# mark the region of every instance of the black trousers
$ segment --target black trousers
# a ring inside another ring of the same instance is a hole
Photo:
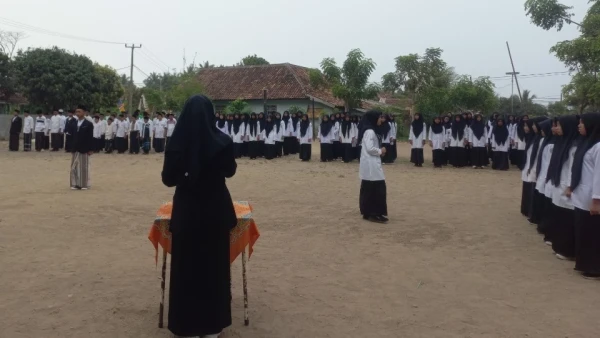
[[[44,138],[43,149],[48,150],[50,149],[50,135],[45,135],[44,133]]]
[[[139,135],[139,131],[131,131],[129,136],[130,140],[130,148],[129,152],[132,154],[138,154],[140,151]]]
[[[342,143],[342,158],[343,162],[348,163],[353,161],[354,159],[354,153],[353,155],[354,148],[353,148],[351,143]]]
[[[124,137],[116,137],[115,140],[115,147],[118,153],[121,154],[125,152],[126,150],[126,146],[125,141],[126,141]]]
[[[411,155],[410,162],[416,164],[414,165],[421,166],[424,162],[424,157],[423,148],[412,148],[411,151]],[[387,151],[386,154],[387,156]]]
[[[311,144],[300,144],[299,158],[303,161],[310,161],[311,158],[312,146]]]
[[[12,151],[18,151],[19,149],[19,140],[20,134],[18,133],[16,134],[10,134],[9,143],[9,150]]]
[[[243,144],[241,143],[234,143],[234,156],[237,160],[238,159],[242,157],[242,150]]]
[[[363,216],[387,216],[387,194],[385,181],[370,181],[362,180],[361,182],[359,202],[360,212]]]
[[[444,154],[444,150],[440,149],[437,149],[432,151],[432,154],[434,167],[438,168],[442,166],[444,163],[444,158],[445,160]]]
[[[113,149],[113,140],[111,139],[106,139],[105,141],[105,145],[104,149],[106,153],[112,153]]]
[[[276,145],[274,144],[265,144],[265,159],[270,160],[274,159],[276,156]]]
[[[574,214],[575,218],[576,254],[576,261],[575,270],[588,273],[600,274],[600,215],[591,215],[589,211],[575,208]]]
[[[51,136],[51,147],[53,151],[58,151],[60,148],[60,139],[62,136],[61,134],[57,133],[52,133]]]
[[[70,135],[66,134],[65,139],[65,147],[64,147],[66,152],[71,152],[73,144],[73,135]]]
[[[36,132],[35,135],[35,149],[36,151],[40,151],[43,149],[44,145],[44,141],[45,135],[44,137],[44,132]]]
[[[322,143],[320,144],[321,154],[321,162],[328,162],[333,160],[333,145],[329,143]]]
[[[248,155],[250,159],[255,159],[258,157],[259,153],[259,145],[258,141],[249,141],[248,144]]]

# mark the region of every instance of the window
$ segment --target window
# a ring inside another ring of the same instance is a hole
[[[225,113],[226,107],[226,105],[216,105],[215,108],[215,113],[221,114]]]
[[[271,113],[272,111],[272,113],[277,112],[277,105],[267,105],[267,112]]]

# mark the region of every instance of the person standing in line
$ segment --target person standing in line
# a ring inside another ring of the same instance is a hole
[[[258,155],[258,142],[260,139],[260,123],[257,119],[256,113],[252,113],[250,117],[249,121],[246,126],[246,132],[245,130],[246,137],[248,141],[248,155],[251,160],[257,159]]]
[[[572,200],[575,215],[574,220],[576,240],[576,259],[575,270],[581,273],[584,278],[589,279],[600,280],[600,148],[600,114],[596,113],[582,114],[578,127],[581,138],[574,157],[572,169],[571,183],[566,193]]]
[[[449,164],[456,168],[460,168],[464,167],[467,163],[466,158],[466,154],[464,146],[468,141],[467,139],[468,135],[467,128],[461,114],[456,114],[453,121],[452,126],[449,132]]]
[[[353,152],[352,144],[355,140],[356,136],[353,129],[351,120],[350,119],[350,115],[346,115],[343,119],[341,126],[340,135],[340,141],[342,145],[342,161],[345,163],[349,163],[353,161],[353,155],[352,150]]]
[[[156,153],[163,153],[165,148],[165,140],[167,124],[165,118],[164,120],[163,115],[160,111],[157,115],[157,120],[154,126],[154,135],[153,133],[154,148]]]
[[[513,155],[513,164],[517,166],[522,171],[526,161],[526,151],[527,143],[531,141],[534,136],[532,131],[528,124],[528,117],[529,116],[525,115],[515,124],[511,141],[512,145]]]
[[[414,164],[414,166],[418,167],[422,167],[424,161],[424,157],[423,148],[427,139],[427,132],[426,123],[422,119],[420,113],[415,113],[413,121],[410,128],[409,135],[409,142],[411,145],[411,157],[410,162]],[[391,147],[390,143],[390,148],[386,154],[389,158],[392,154]],[[391,123],[391,121],[387,123]]]
[[[102,133],[101,126],[100,117],[96,114],[93,118],[93,145],[92,150],[94,153],[98,153],[102,148],[103,144],[101,142],[101,131]]]
[[[60,129],[61,119],[56,108],[55,110],[54,108],[52,117],[50,119],[50,135],[51,151],[55,152],[59,150],[60,146],[60,136],[61,138]]]
[[[231,135],[234,145],[234,155],[236,159],[241,158],[243,154],[242,150],[243,146],[245,126],[242,122],[240,115],[236,113],[234,114],[231,126]]]
[[[32,141],[34,133],[35,127],[35,123],[33,117],[31,117],[28,110],[24,111],[23,131],[24,137],[23,135],[24,141],[24,151],[27,152],[31,151],[32,145]]]
[[[364,219],[372,222],[381,223],[387,223],[388,221],[386,184],[381,159],[386,153],[386,148],[382,146],[381,126],[385,121],[380,112],[374,111],[370,111],[365,114],[361,123],[361,129],[358,136],[358,141],[362,144],[361,157],[359,168],[359,176],[361,182],[359,202],[360,212]]]
[[[11,121],[9,141],[9,151],[18,151],[19,149],[20,138],[20,134],[23,129],[23,119],[19,115],[20,111],[16,109],[14,111],[13,117]]]
[[[110,154],[113,152],[113,144],[115,133],[114,125],[112,117],[109,117],[107,122],[105,134],[104,140],[105,138],[105,153]]]
[[[310,161],[311,157],[312,149],[312,135],[313,131],[312,128],[312,124],[308,118],[307,114],[300,114],[299,120],[299,125],[297,129],[297,133],[298,143],[300,144],[299,155],[300,160],[305,162]]]
[[[285,124],[282,120],[281,115],[279,112],[275,113],[275,120],[274,118],[275,125],[275,129],[277,133],[276,144],[276,157],[279,158],[283,156],[283,148],[284,136]]]
[[[302,115],[301,111],[296,113],[292,113],[291,116],[293,132],[292,133],[292,146],[290,152],[290,154],[294,155],[298,154],[300,145],[297,137],[299,125],[300,125],[300,120]]]
[[[139,154],[140,150],[140,138],[141,122],[142,121],[138,120],[139,114],[136,112],[133,116],[131,120],[132,122],[130,129],[129,140],[130,138],[130,146],[129,153],[132,154]]]
[[[483,117],[480,113],[476,113],[474,119],[468,129],[468,141],[471,148],[471,164],[474,169],[483,169],[483,167],[488,165],[489,161],[487,151],[487,132]]]
[[[318,133],[318,139],[320,143],[321,162],[329,162],[333,161],[333,147],[332,143],[333,133],[333,124],[329,119],[328,115],[324,114],[320,123]]]
[[[382,144],[386,149],[386,153],[382,158],[382,164],[391,164],[392,162],[390,156],[391,156],[390,152],[391,146],[391,138],[392,134],[391,132],[391,128],[388,117],[386,115],[382,115],[382,118],[383,122],[381,126],[381,132],[383,136],[382,140]]]
[[[74,112],[73,110],[69,110],[68,115],[69,115],[65,123],[65,151],[71,154],[73,142],[73,136],[76,130],[76,123],[77,119],[73,116]]]
[[[540,124],[544,140],[538,151],[536,167],[537,178],[534,195],[537,195],[538,201],[534,201],[537,215],[535,215],[534,219],[539,219],[537,228],[537,232],[546,236],[547,228],[547,217],[544,211],[548,209],[551,199],[546,194],[546,182],[547,174],[555,142],[553,121],[549,119]],[[544,242],[548,245],[552,245],[548,237],[544,237]]]
[[[50,136],[51,122],[51,118],[48,112],[45,112],[44,115],[45,120],[44,135],[43,149],[46,150],[50,150]]]
[[[232,322],[231,311],[230,232],[237,224],[233,202],[226,185],[226,179],[235,175],[237,166],[233,154],[233,146],[231,138],[216,129],[213,104],[205,96],[193,96],[186,103],[171,140],[167,145],[162,174],[163,184],[168,187],[176,187],[173,199],[173,209],[170,227],[172,238],[169,301],[168,328],[175,337],[194,337],[215,338]]]
[[[434,119],[429,129],[429,142],[432,149],[432,156],[433,160],[434,168],[441,168],[444,163],[444,154],[446,138],[446,134],[445,129],[443,125],[441,117],[437,116]]]
[[[149,114],[145,113],[143,122],[141,126],[140,132],[140,136],[143,154],[148,155],[150,151],[151,147],[151,135],[153,127],[153,125],[149,118]]]
[[[102,151],[104,149],[105,143],[106,131],[108,127],[108,124],[105,115],[101,113],[100,116],[100,127],[101,139],[100,144],[99,151]],[[107,113],[110,114],[110,112]]]
[[[46,121],[43,115],[41,110],[37,110],[37,116],[35,120],[35,150],[40,153],[43,149],[44,143],[44,137],[46,125]]]
[[[449,113],[448,115],[444,116],[443,120],[444,128],[446,135],[445,147],[444,151],[443,166],[447,166],[449,162],[450,156],[450,143],[452,123],[452,114]]]
[[[333,160],[337,160],[342,157],[342,146],[340,140],[340,127],[341,121],[339,120],[340,114],[330,114],[330,121],[332,125],[332,135],[331,140],[332,146],[332,156]]]
[[[283,141],[283,156],[287,156],[292,153],[293,142],[294,138],[294,132],[293,121],[288,111],[284,111],[282,120],[283,124],[282,123]]]
[[[167,119],[166,124],[167,122],[166,140],[167,145],[169,141],[172,136],[174,130],[176,125],[176,120],[173,113],[168,113],[167,115]]]
[[[528,139],[525,150],[526,154],[524,158],[525,163],[524,164],[521,175],[522,183],[521,212],[523,216],[527,217],[529,222],[533,224],[529,218],[531,213],[533,196],[533,192],[535,185],[536,178],[535,169],[530,171],[530,168],[535,168],[535,161],[537,153],[542,137],[539,131],[539,123],[545,120],[545,117],[540,117],[527,121],[524,128],[533,136]]]
[[[118,154],[123,154],[126,150],[125,139],[127,135],[128,125],[123,114],[119,115],[119,123],[116,124],[115,146]]]
[[[72,157],[70,175],[70,185],[72,190],[86,190],[91,188],[90,171],[90,157],[93,153],[94,131],[94,125],[85,118],[86,107],[82,105],[79,105],[76,110],[77,121],[75,122],[76,130],[73,136],[73,142]]]
[[[220,114],[220,115],[217,120],[216,124],[217,128],[218,129],[222,132],[230,136],[229,129],[229,124],[226,118],[225,114]]]
[[[397,136],[398,130],[397,123],[396,123],[394,115],[391,114],[388,116],[391,129],[390,132],[391,133],[390,140],[390,149],[388,150],[389,154],[389,157],[392,163],[397,159]]]
[[[262,133],[262,138],[265,142],[265,160],[271,160],[276,158],[276,141],[278,137],[278,134],[276,130],[276,126],[277,122],[274,121],[272,114],[267,114],[265,123],[265,127]]]
[[[505,120],[502,118],[498,118],[492,132],[491,142],[493,153],[492,170],[502,170],[504,171],[509,170],[509,157],[510,139],[510,135],[509,126],[505,125]]]
[[[65,145],[65,134],[64,136],[65,131],[67,118],[64,114],[64,110],[63,109],[59,109],[58,113],[59,113],[60,120],[59,143],[59,150],[63,149]]]

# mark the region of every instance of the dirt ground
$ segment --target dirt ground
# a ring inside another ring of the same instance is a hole
[[[398,164],[384,167],[387,180],[390,224],[378,225],[363,221],[358,213],[358,164],[328,163],[300,162],[295,157],[271,161],[239,161],[238,174],[227,182],[234,198],[252,202],[261,235],[249,264],[250,327],[243,327],[243,303],[240,259],[233,264],[233,324],[223,336],[228,338],[347,337],[598,337],[600,330],[600,283],[581,278],[573,270],[573,263],[558,260],[519,212],[521,183],[518,171],[502,172],[466,169],[433,169],[428,160],[425,168],[414,168],[407,162],[409,147],[401,145]],[[154,249],[146,237],[158,206],[172,197],[173,191],[160,182],[161,156],[95,155],[92,161],[92,190],[71,192],[68,185],[69,155],[62,153],[8,153],[6,141],[0,144],[0,337],[169,337],[168,330],[156,328],[160,291],[160,269],[154,265]]]

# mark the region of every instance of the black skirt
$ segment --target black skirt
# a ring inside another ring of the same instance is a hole
[[[294,137],[284,137],[283,146],[283,155],[286,156],[293,153],[294,141],[297,139]]]
[[[333,160],[333,145],[329,143],[322,143],[320,144],[321,156],[321,162],[328,162]]]
[[[359,145],[355,147],[355,158],[359,160],[360,160],[362,147]]]
[[[51,147],[53,151],[57,151],[60,147],[60,139],[62,136],[61,134],[57,133],[52,133],[51,136]]]
[[[126,149],[126,145],[125,143],[126,141],[124,137],[116,137],[115,140],[115,146],[118,153],[120,154],[124,153]]]
[[[342,145],[343,149],[343,153],[342,158],[343,162],[344,162],[348,163],[353,161],[354,160],[354,156],[353,154],[354,148],[353,148],[351,143],[343,143]]]
[[[551,227],[550,223],[552,220],[553,215],[552,214],[552,203],[551,198],[546,197],[545,195],[540,193],[541,198],[542,198],[540,214],[540,221],[537,228],[538,233],[543,234],[545,241],[550,240],[549,235],[549,228]]]
[[[466,145],[465,147],[466,165],[471,166],[472,160],[472,148],[470,145]]]
[[[411,155],[410,162],[415,164],[416,165],[422,165],[424,162],[424,153],[422,148],[412,148],[411,151]]]
[[[473,147],[470,152],[471,158],[471,165],[477,167],[483,167],[488,165],[489,161],[487,151],[488,150],[484,147]]]
[[[275,142],[276,150],[276,157],[282,157],[283,155],[283,142],[277,141]]]
[[[466,157],[466,153],[465,148],[461,147],[450,147],[449,150],[449,164],[456,167],[463,167],[467,164]]]
[[[576,241],[575,240],[576,250],[576,261],[575,270],[588,273],[596,274],[600,274],[600,215],[591,215],[589,211],[575,208],[574,215],[574,222]]]
[[[529,217],[531,205],[533,190],[535,187],[535,182],[522,182],[522,190],[521,209],[522,216]]]
[[[526,163],[526,151],[524,150],[515,150],[515,165],[521,170],[523,170]]]
[[[535,187],[536,183],[532,182],[533,186],[532,190],[529,214],[529,222],[530,222],[539,226],[541,219],[543,208],[543,201],[544,196],[538,192]]]
[[[249,152],[249,143],[246,141],[244,141],[242,145],[242,156],[244,157],[248,156]]]
[[[342,145],[341,142],[337,141],[333,141],[332,146],[332,159],[337,159],[341,158],[343,153],[342,149]]]
[[[392,162],[396,160],[397,158],[397,143],[395,140],[393,145],[392,143],[390,146],[390,151]]]
[[[20,134],[10,134],[9,143],[9,150],[12,151],[18,151],[19,149],[19,138]]]
[[[243,143],[234,143],[234,156],[237,160],[238,159],[242,157],[242,151]]]
[[[73,144],[73,135],[65,134],[65,145],[64,147],[66,152],[71,152]]]
[[[163,138],[157,138],[156,141],[155,151],[158,153],[160,153],[164,152],[165,144],[165,139]],[[139,153],[139,148],[138,151]],[[126,141],[127,143],[127,140]]]
[[[445,157],[444,150],[440,149],[437,149],[432,151],[433,165],[437,168],[438,168],[445,164],[444,163]]]
[[[493,156],[492,169],[497,170],[509,170],[508,152],[496,151],[493,154]]]
[[[43,149],[44,143],[44,133],[42,132],[36,132],[35,135],[35,149],[36,151],[40,151]]]
[[[512,147],[509,151],[509,160],[511,165],[517,165],[517,150],[513,148]]]
[[[139,135],[139,131],[131,131],[130,136],[130,143],[131,145],[130,150],[129,152],[133,154],[138,154],[140,151]]]
[[[300,144],[299,154],[299,158],[303,161],[310,161],[311,158],[312,146],[311,144]]]
[[[259,153],[259,145],[258,141],[249,141],[248,144],[248,155],[250,159],[255,159],[258,157]]]
[[[386,150],[386,154],[382,157],[382,162],[388,164],[390,164],[394,162],[392,151],[392,145],[389,143],[383,143],[382,145],[384,146]]]
[[[384,180],[378,181],[370,181],[362,180],[361,182],[359,204],[361,216],[387,216],[387,200],[386,185]]]
[[[566,257],[571,258],[575,258],[575,229],[574,224],[575,218],[573,210],[560,207],[553,204],[553,217],[550,230],[549,228],[550,238],[554,252]]]
[[[49,150],[50,148],[50,135],[44,135],[44,142],[43,147],[45,150]]]
[[[277,146],[274,144],[266,144],[265,147],[265,156],[264,154],[265,159],[270,160],[274,159],[276,156]]]
[[[260,157],[264,157],[265,155],[265,142],[261,140],[262,141],[258,141],[259,145],[258,146],[258,156]]]

